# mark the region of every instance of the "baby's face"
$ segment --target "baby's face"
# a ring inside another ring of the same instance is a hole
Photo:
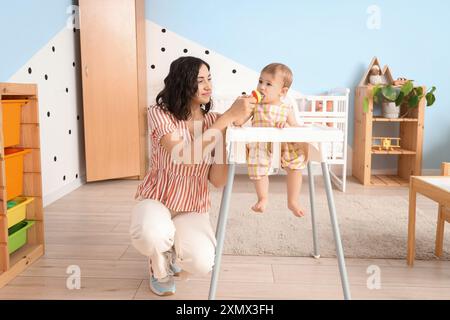
[[[283,95],[285,95],[287,90],[284,86],[283,76],[278,72],[274,74],[270,73],[262,72],[260,76],[257,88],[258,91],[264,95],[262,102],[268,104],[274,103],[278,103]]]

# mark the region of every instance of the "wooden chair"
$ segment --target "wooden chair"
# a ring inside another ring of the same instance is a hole
[[[436,235],[435,254],[437,257],[441,257],[443,249],[444,232],[445,222],[450,222],[450,207],[446,207],[439,204],[439,210],[438,215]],[[450,162],[443,162],[441,168],[441,174],[444,176],[450,176]]]

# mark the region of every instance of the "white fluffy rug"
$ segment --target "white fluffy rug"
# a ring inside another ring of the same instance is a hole
[[[308,190],[305,182],[300,200],[308,214],[302,218],[295,217],[286,207],[286,196],[283,192],[271,193],[269,203],[266,212],[262,214],[256,214],[249,208],[255,203],[256,195],[253,191],[251,183],[244,187],[240,186],[238,191],[234,191],[232,196],[224,250],[226,254],[251,255],[308,256],[312,251],[312,232]],[[408,215],[408,196],[392,195],[384,195],[345,193],[335,191],[335,199],[345,256],[357,258],[387,258],[402,259],[406,258]],[[416,240],[416,259],[433,259],[437,212],[429,208],[426,213],[417,207]],[[335,257],[335,246],[329,216],[326,198],[322,188],[316,188],[316,219],[319,232],[320,254],[324,257]],[[214,190],[211,195],[211,219],[215,228],[222,193]],[[450,260],[449,244],[445,245],[443,259]],[[450,239],[450,228],[447,223],[445,239]]]

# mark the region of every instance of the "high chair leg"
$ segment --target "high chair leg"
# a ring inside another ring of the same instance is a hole
[[[320,258],[319,247],[318,236],[315,215],[315,197],[314,178],[311,167],[311,162],[308,162],[307,167],[308,170],[309,186],[310,205],[311,209],[311,218],[313,237],[313,251],[312,255],[315,259],[319,259]]]
[[[234,179],[235,171],[235,163],[229,164],[228,173],[227,183],[223,191],[219,214],[219,219],[217,224],[216,235],[217,244],[216,245],[215,261],[214,266],[212,271],[210,287],[209,296],[209,300],[213,300],[215,299],[218,280],[220,269],[223,247],[225,236],[226,227],[228,216],[229,210],[229,206]]]
[[[332,226],[334,237],[340,273],[342,286],[345,300],[350,300],[351,298],[348,279],[343,250],[337,218],[336,213],[335,205],[333,196],[330,176],[328,166],[325,162],[321,162],[322,170],[328,202],[328,205],[330,213],[330,218]]]

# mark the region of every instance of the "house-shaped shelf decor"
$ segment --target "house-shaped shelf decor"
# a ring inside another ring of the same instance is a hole
[[[380,73],[379,72],[380,77],[384,78],[386,84],[393,84],[394,80],[391,72],[388,66],[387,65],[382,68],[377,57],[374,57],[371,62],[367,70],[361,80],[359,84],[360,87],[367,86],[371,85],[370,80],[371,72],[373,68],[378,69]]]

